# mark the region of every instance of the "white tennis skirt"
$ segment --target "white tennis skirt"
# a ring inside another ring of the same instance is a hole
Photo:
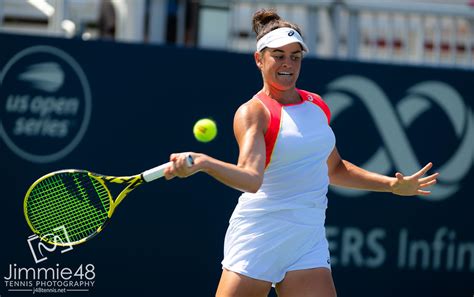
[[[240,217],[231,219],[225,238],[224,249],[224,258],[222,262],[223,268],[249,277],[274,283],[281,282],[288,271],[316,268],[330,268],[330,255],[324,227],[325,219],[325,209],[313,208],[282,210],[256,217],[244,218]]]

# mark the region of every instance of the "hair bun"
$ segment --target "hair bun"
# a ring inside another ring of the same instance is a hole
[[[280,20],[281,18],[276,12],[276,10],[272,9],[260,9],[254,13],[252,21],[253,26],[253,30],[257,35],[258,36],[262,29],[268,24],[272,22]]]

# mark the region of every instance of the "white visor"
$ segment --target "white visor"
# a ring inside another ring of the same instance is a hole
[[[286,27],[282,27],[284,28],[279,28],[271,31],[258,40],[257,45],[257,51],[261,52],[260,51],[267,47],[272,48],[277,48],[288,44],[298,42],[302,47],[304,52],[308,52],[308,49],[301,36],[296,30]]]

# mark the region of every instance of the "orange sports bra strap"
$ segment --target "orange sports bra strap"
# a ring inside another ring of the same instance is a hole
[[[265,94],[260,92],[255,95],[256,99],[257,98],[261,101],[270,113],[270,119],[268,123],[267,129],[264,137],[266,146],[266,156],[265,169],[269,165],[276,141],[280,129],[281,119],[281,114],[282,106],[276,101],[272,99]]]
[[[303,100],[308,101],[320,107],[325,114],[327,118],[329,124],[331,116],[331,114],[330,110],[328,106],[319,95],[304,90],[296,89],[297,91],[303,99]]]

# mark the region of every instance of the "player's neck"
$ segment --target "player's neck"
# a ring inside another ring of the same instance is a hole
[[[294,87],[286,90],[281,90],[274,88],[265,85],[262,89],[261,91],[269,97],[277,101],[281,104],[292,104],[299,103],[301,100],[298,93]]]

